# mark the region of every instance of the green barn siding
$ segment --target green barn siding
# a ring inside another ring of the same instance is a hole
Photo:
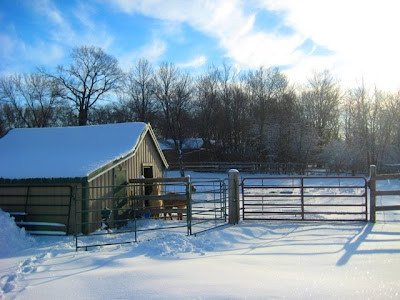
[[[68,232],[72,234],[76,230],[80,230],[80,228],[76,228],[74,215],[75,211],[75,204],[80,211],[81,199],[80,194],[75,192],[80,189],[81,185],[76,183],[46,184],[34,183],[30,184],[25,181],[21,184],[11,184],[7,185],[3,184],[0,185],[0,208],[8,212],[25,212],[26,216],[17,218],[29,222],[42,222],[61,223],[69,226]],[[67,213],[70,213],[69,218]],[[65,230],[66,228],[60,229]]]

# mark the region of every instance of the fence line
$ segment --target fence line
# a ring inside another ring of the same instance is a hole
[[[226,192],[227,188],[224,180],[197,180],[191,181],[190,177],[181,177],[177,178],[150,178],[130,179],[128,183],[121,186],[99,187],[85,187],[87,205],[84,211],[76,206],[75,217],[77,226],[82,227],[86,226],[89,230],[85,233],[75,235],[75,245],[76,249],[128,243],[137,242],[137,233],[151,232],[157,230],[164,230],[182,233],[186,230],[187,235],[195,234],[227,224],[226,201]],[[158,193],[152,194],[153,187],[157,187]],[[80,221],[85,213],[87,216],[84,221]],[[158,200],[162,200],[162,206]],[[172,221],[175,216],[176,220]]]
[[[332,170],[329,168],[324,166],[320,167],[313,164],[295,163],[280,163],[258,162],[186,162],[183,167],[186,170],[204,172],[227,172],[232,169],[236,169],[241,172],[260,173],[294,175],[316,175],[339,174],[351,174],[351,172],[346,170]],[[170,163],[169,168],[171,170],[179,170],[181,166],[177,163]]]
[[[378,175],[376,172],[376,166],[371,164],[370,169],[370,179],[369,183],[370,187],[370,221],[374,223],[376,222],[376,211],[385,211],[400,210],[400,205],[388,205],[376,206],[376,200],[377,196],[400,196],[400,190],[396,190],[386,191],[376,189],[376,180],[387,180],[400,179],[400,174],[382,174]]]

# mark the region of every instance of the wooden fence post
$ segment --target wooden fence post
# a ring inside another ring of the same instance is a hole
[[[375,165],[371,165],[370,168],[370,178],[369,182],[370,192],[370,222],[376,223],[376,167]]]
[[[235,169],[232,169],[228,171],[228,186],[229,208],[229,224],[235,224],[239,223],[240,215],[240,210],[239,189],[239,180],[240,176],[239,171]]]

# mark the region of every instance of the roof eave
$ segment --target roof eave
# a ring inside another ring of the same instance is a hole
[[[0,184],[68,184],[81,183],[85,183],[89,180],[88,179],[87,177],[59,177],[55,178],[0,178]]]

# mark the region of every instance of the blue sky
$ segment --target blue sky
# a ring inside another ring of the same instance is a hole
[[[304,83],[314,72],[328,69],[346,86],[357,86],[363,81],[384,90],[395,91],[400,88],[400,58],[400,44],[398,38],[400,2],[396,0],[269,0],[151,0],[142,1],[128,0],[67,0],[0,0],[0,74],[31,72],[37,67],[53,68],[60,64],[67,64],[71,48],[82,45],[100,46],[107,53],[117,57],[123,70],[129,70],[139,58],[146,58],[156,66],[161,62],[171,62],[186,71],[199,75],[212,65],[220,65],[223,61],[231,64],[239,70],[248,70],[260,67],[280,67],[293,83]]]

